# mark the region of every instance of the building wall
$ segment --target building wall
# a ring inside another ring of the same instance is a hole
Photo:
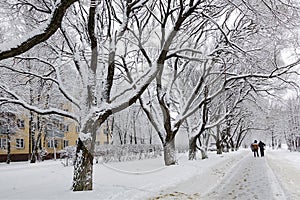
[[[10,146],[11,146],[10,150],[11,160],[14,161],[24,161],[29,159],[29,118],[26,114],[22,114],[16,117],[19,119],[24,120],[24,127],[18,128],[14,134],[10,134]],[[62,130],[64,134],[63,137],[56,138],[54,137],[46,137],[43,131],[41,139],[41,144],[44,149],[49,154],[48,158],[52,158],[55,151],[57,153],[65,147],[65,145],[72,146],[76,145],[76,141],[78,137],[78,133],[76,129],[76,124],[70,120],[65,118],[61,118],[64,120],[61,122],[69,127],[65,130]],[[5,162],[7,158],[7,148],[0,148],[0,162]],[[24,147],[17,147],[17,139],[20,143],[21,138],[23,141]],[[0,134],[0,141],[2,138],[7,140],[7,134]],[[57,145],[54,149],[53,145],[55,140],[57,141]],[[36,140],[38,133],[36,129],[35,138]]]
[[[98,131],[97,130],[96,140],[96,144],[99,145],[107,144],[111,144],[112,140],[112,138],[110,134],[109,135],[110,130],[108,130],[106,125],[104,123]]]
[[[28,124],[29,122],[28,118],[24,115],[19,115],[21,116],[17,116],[17,120],[18,119],[24,120],[24,127],[21,127],[17,129],[15,133],[11,133],[9,134],[10,138],[10,144],[11,148],[10,149],[11,159],[12,161],[16,161],[20,160],[21,161],[28,160],[29,146],[28,147],[29,142],[28,131],[29,133],[29,128]],[[6,161],[7,155],[7,149],[3,148],[0,148],[0,162],[2,162]],[[22,138],[23,142],[23,146],[21,147],[17,147],[17,140],[21,140]],[[3,134],[0,134],[0,139],[2,139],[2,138],[7,140],[7,135]]]
[[[45,132],[42,133],[41,142],[43,148],[48,153],[47,158],[53,158],[54,152],[58,153],[61,150],[66,146],[64,145],[71,146],[75,146],[78,138],[79,127],[75,122],[67,118],[61,118],[61,123],[65,126],[61,131],[63,131],[63,137],[56,138],[54,137],[45,137]],[[11,138],[11,161],[24,161],[29,159],[29,118],[26,114],[22,114],[16,117],[20,119],[24,120],[24,126],[18,129],[15,134],[10,134]],[[105,123],[97,132],[96,139],[96,144],[111,144],[112,140],[111,134],[106,134],[111,131],[109,131]],[[7,149],[3,148],[0,148],[0,162],[5,162],[7,157]],[[17,148],[17,140],[21,140],[19,139],[23,139],[24,145],[25,146]],[[7,138],[8,135],[0,134],[0,138]],[[54,144],[56,139],[57,146],[54,148],[53,144]],[[36,130],[35,137],[36,139],[38,134]],[[71,109],[66,107],[63,109]],[[50,142],[50,147],[48,146]]]

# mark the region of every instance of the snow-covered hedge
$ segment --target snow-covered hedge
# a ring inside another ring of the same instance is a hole
[[[76,151],[76,146],[68,146],[66,147],[62,150],[59,151],[60,156],[61,160],[63,158],[65,159],[65,163],[62,163],[63,165],[68,166],[70,161],[73,166],[73,164],[75,159]]]
[[[129,144],[125,145],[99,145],[95,147],[95,159],[96,163],[101,162],[110,162],[135,160],[144,159],[155,158],[162,155],[162,149],[161,145],[145,144]],[[64,150],[59,151],[61,159],[65,159],[65,163],[61,163],[66,166],[70,164],[69,162],[73,163],[75,158],[75,154],[76,148],[75,146],[69,146],[63,149]]]
[[[162,155],[162,148],[160,145],[146,144],[129,144],[125,145],[102,145],[96,146],[95,151],[95,158],[97,163],[99,160],[103,162],[122,161],[135,160],[149,158],[155,158]]]

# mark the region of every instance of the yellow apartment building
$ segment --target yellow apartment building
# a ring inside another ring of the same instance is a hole
[[[28,160],[29,146],[25,144],[29,144],[29,138],[27,133],[29,132],[28,119],[26,119],[24,115],[16,116],[15,114],[11,113],[1,113],[0,116],[1,116],[0,127],[0,162],[2,162],[6,161],[9,141],[10,141],[10,148],[11,160]]]
[[[0,113],[0,162],[6,162],[8,153],[8,149],[10,149],[10,161],[26,161],[30,159],[33,144],[32,140],[29,136],[29,116],[24,114]],[[67,118],[55,115],[47,116],[41,118],[45,127],[38,130],[36,123],[33,123],[34,140],[36,141],[39,133],[39,131],[41,136],[38,144],[39,150],[42,150],[43,154],[43,159],[59,158],[59,151],[68,146],[75,146],[78,137],[79,127],[75,122]],[[105,125],[97,131],[96,141],[96,145],[109,144],[113,141],[109,130]]]

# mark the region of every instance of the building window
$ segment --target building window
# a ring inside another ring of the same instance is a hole
[[[24,139],[16,139],[16,148],[24,148],[25,144],[24,146]]]
[[[7,145],[7,139],[5,138],[0,138],[0,148],[2,149],[6,149]]]
[[[59,124],[59,130],[62,130],[60,131],[64,130],[64,125],[63,124]]]
[[[67,140],[62,141],[64,142],[63,146],[64,144],[64,148],[68,146],[69,146],[69,141]]]
[[[0,128],[1,131],[0,134],[8,134],[9,132],[9,130],[8,125],[2,125]]]
[[[57,148],[58,146],[58,141],[56,140],[49,140],[47,144],[49,148],[55,148],[53,147]]]
[[[17,119],[17,124],[18,128],[25,128],[25,121],[21,119]]]
[[[68,125],[64,125],[64,131],[67,132],[69,131],[69,126]]]
[[[108,135],[108,130],[106,129],[104,129],[103,132],[105,135]]]

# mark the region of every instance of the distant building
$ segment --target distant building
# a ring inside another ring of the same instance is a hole
[[[55,115],[47,116],[42,116],[37,122],[37,116],[35,116],[32,124],[32,132],[34,133],[34,137],[29,137],[29,124],[30,119],[29,115],[23,114],[24,113],[19,114],[4,112],[0,113],[0,162],[6,162],[8,153],[10,150],[10,161],[25,161],[30,160],[33,145],[38,139],[39,131],[41,136],[38,143],[38,147],[39,155],[44,156],[39,159],[50,159],[59,157],[59,151],[68,146],[75,146],[78,138],[79,127],[73,120],[63,117]],[[96,142],[97,145],[104,144],[110,144],[112,139],[109,129],[105,125],[97,131]]]

